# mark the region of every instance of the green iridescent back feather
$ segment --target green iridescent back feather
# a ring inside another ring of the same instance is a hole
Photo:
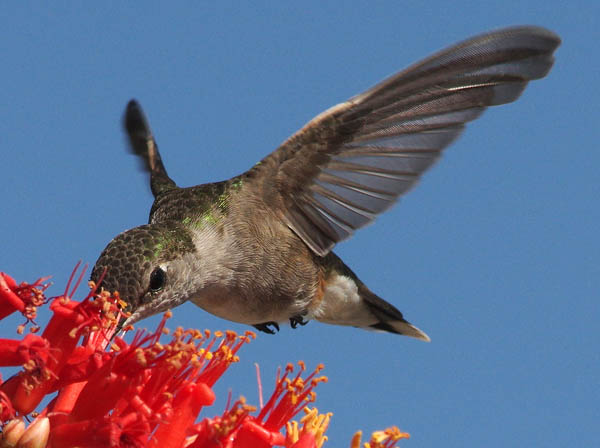
[[[228,213],[231,196],[241,188],[243,180],[239,177],[226,181],[200,185],[192,187],[171,189],[157,195],[150,212],[149,220],[150,224],[173,222],[183,225],[197,228],[216,223]]]

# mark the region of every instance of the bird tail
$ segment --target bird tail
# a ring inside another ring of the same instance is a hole
[[[429,336],[419,329],[404,319],[402,314],[396,307],[377,296],[363,284],[347,265],[331,251],[327,256],[322,259],[324,275],[321,279],[323,296],[309,312],[308,318],[313,318],[325,323],[353,326],[369,330],[382,331],[403,335],[430,342]]]
[[[384,331],[392,333],[399,334],[415,338],[426,342],[430,342],[429,336],[424,332],[403,318],[402,313],[396,308],[367,289],[365,287],[361,295],[370,312],[379,320],[367,327],[377,331]]]
[[[377,331],[383,331],[407,336],[415,338],[426,342],[430,342],[431,340],[427,334],[407,321],[403,319],[398,320],[383,322],[379,322],[375,324],[370,325],[369,327]]]

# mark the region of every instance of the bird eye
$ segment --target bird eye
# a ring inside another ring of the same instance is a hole
[[[158,267],[151,272],[150,279],[149,287],[151,292],[155,292],[160,290],[163,288],[166,281],[166,272],[162,268]]]

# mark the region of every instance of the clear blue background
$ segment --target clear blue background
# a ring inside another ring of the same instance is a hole
[[[595,446],[599,436],[599,365],[600,221],[599,80],[599,5],[591,1],[452,1],[416,2],[279,2],[173,2],[167,7],[155,2],[135,2],[73,7],[73,3],[20,2],[0,8],[2,104],[0,108],[1,269],[21,281],[53,274],[55,284],[48,294],[59,295],[79,258],[92,264],[109,240],[121,231],[145,223],[152,199],[145,175],[137,169],[137,160],[126,152],[120,120],[126,101],[136,96],[146,110],[170,175],[183,187],[228,178],[246,170],[315,115],[436,50],[477,33],[505,25],[536,24],[550,28],[564,38],[549,78],[531,84],[517,103],[490,110],[474,124],[400,204],[335,250],[375,292],[397,305],[408,319],[431,334],[431,344],[401,337],[313,323],[294,331],[286,327],[276,336],[262,335],[241,353],[242,361],[228,372],[218,390],[221,400],[203,415],[220,414],[228,387],[257,404],[253,361],[260,363],[267,392],[277,366],[302,358],[310,368],[323,361],[331,382],[318,388],[318,409],[334,412],[328,446],[347,447],[351,434],[361,427],[366,433],[395,424],[413,435],[405,447]],[[244,326],[222,321],[189,304],[177,310],[171,325],[244,331]],[[14,336],[14,321],[2,322],[0,337]]]

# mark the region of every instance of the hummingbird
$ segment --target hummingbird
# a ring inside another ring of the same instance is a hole
[[[289,322],[293,329],[312,320],[398,334],[429,341],[427,334],[407,321],[399,310],[370,290],[332,250],[336,243],[346,239],[393,205],[400,196],[408,192],[464,129],[466,123],[478,118],[487,107],[516,101],[530,80],[544,78],[554,63],[553,53],[560,43],[558,35],[538,26],[509,27],[477,36],[439,52],[390,77],[362,93],[319,114],[249,170],[229,180],[181,188],[168,176],[147,118],[136,100],[129,101],[122,121],[132,150],[148,173],[154,200],[147,224],[122,232],[111,241],[98,258],[90,278],[107,291],[118,291],[129,313],[123,326],[190,301],[211,314],[273,334],[281,324]]]

